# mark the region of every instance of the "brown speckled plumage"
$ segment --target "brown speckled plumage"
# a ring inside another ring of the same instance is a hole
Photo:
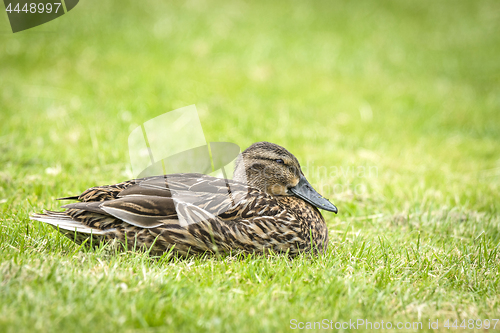
[[[171,249],[181,255],[237,252],[264,253],[270,250],[276,253],[288,253],[293,256],[302,251],[324,252],[328,245],[328,235],[325,221],[317,208],[291,192],[303,177],[298,160],[282,147],[262,141],[251,146],[241,154],[237,161],[234,180],[222,179],[200,174],[175,174],[131,180],[118,184],[90,188],[78,196],[63,198],[80,201],[63,206],[64,212],[48,212],[32,215],[32,219],[51,224],[69,238],[78,243],[94,244],[115,239],[130,249],[148,249],[153,254],[161,254]]]

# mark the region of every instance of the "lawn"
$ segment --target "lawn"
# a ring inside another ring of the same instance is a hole
[[[330,324],[361,320],[393,325],[388,331],[429,331],[429,323],[439,321],[437,331],[471,331],[500,317],[500,4],[496,0],[431,1],[391,0],[327,1],[142,1],[81,1],[71,12],[49,23],[12,35],[6,14],[0,17],[0,332],[148,332],[181,331],[278,332],[325,319]],[[245,148],[256,141],[270,141],[284,146],[297,156],[310,183],[339,207],[339,215],[324,211],[331,243],[327,253],[314,258],[302,256],[292,260],[282,256],[190,259],[152,258],[143,254],[81,249],[51,228],[28,218],[31,213],[60,207],[55,198],[77,194],[89,187],[123,181],[131,177],[127,138],[134,128],[160,114],[195,103],[207,141],[228,141]],[[356,328],[344,326],[344,331],[370,330],[366,323]],[[397,330],[397,322],[414,326]]]

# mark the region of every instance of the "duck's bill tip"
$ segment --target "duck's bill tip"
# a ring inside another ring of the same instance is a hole
[[[338,213],[338,208],[334,205],[327,199],[323,197],[319,198],[318,197],[315,201],[309,200],[309,202],[318,208],[324,210],[328,211],[333,212],[336,214]]]
[[[327,200],[329,205],[326,205],[322,207],[318,207],[318,208],[329,211],[334,212],[336,215],[338,212],[338,208],[334,205],[330,203],[327,199],[324,200]]]
[[[338,208],[328,200],[319,194],[310,184],[304,176],[301,176],[299,183],[294,187],[289,190],[296,196],[302,199],[320,209],[321,209],[333,212],[336,214],[338,213]]]

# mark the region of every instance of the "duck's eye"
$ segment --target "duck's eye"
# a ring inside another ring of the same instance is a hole
[[[284,161],[281,159],[277,159],[274,161],[280,164],[284,164]]]

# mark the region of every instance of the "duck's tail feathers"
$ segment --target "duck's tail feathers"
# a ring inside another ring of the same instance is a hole
[[[46,223],[51,225],[57,229],[61,229],[70,231],[74,232],[98,235],[103,235],[107,232],[96,228],[92,228],[85,225],[78,221],[76,221],[69,216],[64,213],[64,212],[44,211],[44,214],[35,214],[29,217],[30,219]]]
[[[87,240],[89,240],[86,244],[97,246],[102,242],[106,242],[106,235],[107,231],[87,226],[78,221],[74,220],[63,212],[46,211],[42,214],[35,214],[29,217],[34,220],[49,224],[60,232],[65,236],[76,243],[81,244]]]
[[[58,198],[55,200],[79,200],[79,197],[81,196],[77,195],[76,196],[72,196],[66,197]]]

